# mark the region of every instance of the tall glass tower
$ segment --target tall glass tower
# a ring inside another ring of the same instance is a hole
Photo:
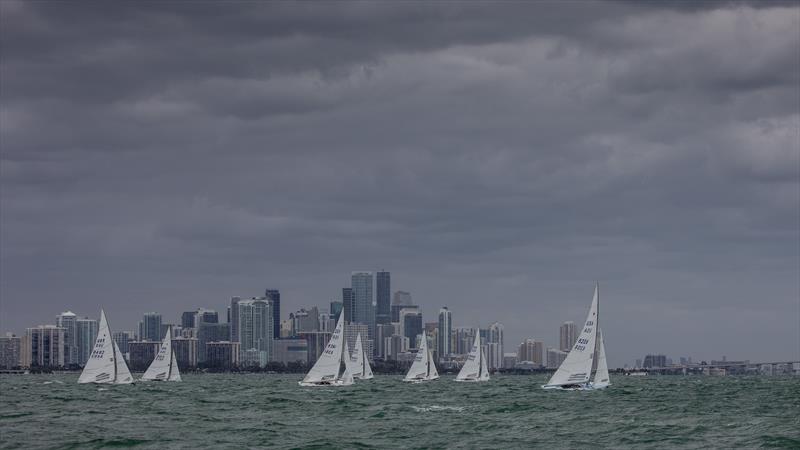
[[[452,352],[451,346],[452,324],[452,312],[446,307],[442,307],[439,312],[438,321],[437,350],[438,359],[443,359]]]
[[[391,296],[391,279],[390,272],[384,271],[380,271],[376,273],[376,317],[375,322],[378,324],[386,324],[391,323],[391,312],[390,308]]]
[[[372,272],[353,272],[351,276],[351,287],[353,294],[353,305],[352,322],[364,324],[368,325],[369,331],[369,338],[373,339],[374,335],[375,321],[375,310],[373,302],[373,277]]]

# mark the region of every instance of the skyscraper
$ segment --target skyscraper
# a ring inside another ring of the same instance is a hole
[[[374,339],[375,311],[373,301],[373,276],[371,272],[353,272],[351,278],[351,286],[353,293],[353,323],[360,323],[368,325],[370,339]]]
[[[161,334],[162,316],[158,313],[155,312],[145,313],[139,324],[139,341],[147,341],[160,342],[163,337]]]
[[[219,323],[219,317],[217,311],[209,309],[203,308],[199,308],[195,313],[195,317],[193,321],[195,329],[200,327],[200,323],[210,323],[215,324]]]
[[[280,339],[281,303],[280,292],[276,289],[266,289],[265,294],[266,299],[271,303],[271,312],[273,316],[273,322],[272,326],[273,334],[273,339]]]
[[[206,344],[210,342],[218,342],[227,341],[231,333],[229,323],[213,323],[201,322],[197,330],[197,344],[196,348],[197,352],[196,359],[197,363],[202,363],[206,362]]]
[[[187,311],[182,313],[181,318],[181,327],[185,329],[188,328],[195,328],[195,319],[196,311]]]
[[[28,361],[23,361],[21,365],[32,367],[64,367],[64,337],[65,329],[52,325],[40,325],[39,327],[27,328],[26,337],[26,342],[27,348],[24,353],[31,359]]]
[[[237,296],[232,296],[229,309],[230,337],[230,341],[239,343],[239,317],[238,304],[241,300],[241,298]],[[200,347],[199,351],[201,352],[204,350]],[[238,354],[237,356],[237,363],[238,361]]]
[[[336,321],[338,321],[339,317],[343,309],[343,302],[339,301],[331,301],[330,304],[330,314],[332,318]]]
[[[521,343],[519,347],[517,356],[518,362],[530,362],[534,363],[534,366],[543,366],[543,342],[531,339],[527,339]]]
[[[265,299],[256,298],[256,299],[238,301],[239,323],[240,360],[243,364],[262,365],[268,361],[272,352],[272,344],[274,339],[273,324],[273,314],[271,309],[272,303]]]
[[[64,365],[67,366],[74,364],[78,364],[77,337],[77,333],[76,324],[77,316],[69,310],[56,316],[56,326],[64,328],[64,359],[65,357]]]
[[[391,279],[390,272],[384,271],[378,271],[376,274],[376,313],[375,324],[386,324],[391,322],[391,312],[390,308],[391,294]]]
[[[342,311],[345,315],[344,321],[347,323],[353,322],[354,312],[355,307],[354,302],[354,296],[352,288],[342,288],[342,303],[343,307]]]
[[[399,314],[400,310],[407,306],[413,305],[411,294],[407,292],[403,291],[398,291],[394,293],[392,301],[390,308],[391,318],[391,322],[395,323],[399,322]]]
[[[400,324],[402,336],[408,338],[410,348],[417,348],[417,336],[422,335],[423,323],[422,313],[416,308],[402,309],[400,315]]]
[[[0,337],[0,368],[5,369],[9,369],[19,367],[20,365],[21,346],[22,342],[21,338],[10,333],[8,333],[4,336]]]
[[[560,342],[559,349],[565,352],[569,352],[574,344],[576,339],[575,325],[572,321],[568,321],[563,323],[560,327]]]
[[[557,369],[563,362],[567,355],[567,352],[562,351],[552,348],[547,348],[547,355],[546,368]]]
[[[112,332],[112,338],[116,343],[118,348],[123,355],[129,353],[129,344],[133,339],[129,332],[125,331]]]
[[[490,368],[502,368],[504,351],[504,326],[498,322],[494,322],[488,327],[487,343],[492,343],[497,344],[497,351],[492,354],[494,358],[487,356]]]
[[[445,359],[448,355],[452,353],[450,345],[451,344],[452,324],[452,312],[445,306],[440,309],[438,320],[437,351],[437,353],[439,360]]]
[[[86,364],[93,349],[99,329],[99,324],[97,320],[88,318],[81,318],[76,320],[77,365],[83,366]],[[123,353],[127,352],[126,349]]]

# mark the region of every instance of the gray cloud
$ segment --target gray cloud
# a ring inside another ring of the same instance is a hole
[[[611,362],[620,365],[648,351],[761,360],[799,357],[800,189],[800,56],[800,9],[790,3],[633,4],[628,2],[319,4],[263,3],[74,4],[1,2],[0,119],[1,328],[17,330],[50,319],[64,307],[89,315],[104,305],[118,328],[130,328],[144,310],[157,310],[172,318],[194,305],[221,308],[231,295],[256,295],[268,286],[281,287],[290,309],[335,299],[354,269],[391,269],[395,288],[411,291],[429,318],[445,303],[455,311],[455,323],[469,327],[497,319],[507,325],[507,351],[524,336],[542,339],[552,346],[561,320],[582,320],[595,278],[601,281]]]

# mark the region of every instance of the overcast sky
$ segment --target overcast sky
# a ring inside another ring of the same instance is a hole
[[[760,4],[697,2],[672,5],[601,2],[453,3],[123,2],[32,2],[0,1],[0,142],[2,151],[0,203],[0,332],[51,322],[62,309],[96,317],[104,306],[113,329],[133,329],[143,312],[155,310],[174,323],[183,311],[206,306],[223,312],[230,297],[261,295],[266,287],[281,289],[284,313],[338,299],[353,270],[391,270],[393,290],[409,290],[430,322],[443,304],[453,310],[454,326],[486,326],[495,320],[505,324],[507,353],[527,336],[557,347],[560,322],[585,320],[595,279],[601,285],[601,321],[611,365],[622,365],[653,351],[676,357],[781,360],[800,358],[800,8],[797,3]]]

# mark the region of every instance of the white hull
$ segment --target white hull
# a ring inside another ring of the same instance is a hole
[[[412,379],[403,379],[404,382],[408,382],[410,383],[417,384],[436,380],[440,377],[436,377],[434,378]]]
[[[356,380],[367,380],[372,379],[375,377],[371,375],[369,376],[358,376],[354,375],[353,378]]]
[[[566,387],[558,385],[545,385],[541,386],[542,389],[547,390],[573,391],[588,391],[601,390],[606,388],[611,384],[599,384],[587,383],[576,386],[572,386]]]
[[[349,386],[354,383],[345,383],[344,380],[336,380],[332,382],[306,382],[302,381],[298,382],[299,385],[305,387],[324,387],[328,386],[332,387],[345,386]]]
[[[461,382],[472,383],[485,382],[489,381],[488,377],[487,379],[472,378],[458,379],[458,378],[454,380],[457,382]]]

